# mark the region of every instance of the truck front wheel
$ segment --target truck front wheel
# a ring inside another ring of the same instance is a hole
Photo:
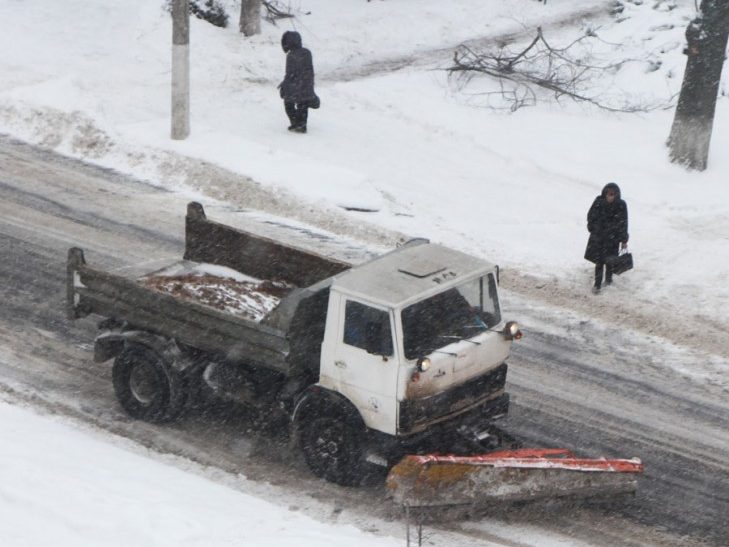
[[[138,344],[129,344],[115,359],[112,371],[114,390],[121,405],[132,418],[153,422],[169,421],[178,417],[184,407],[185,397],[184,383],[180,375],[167,364],[153,350]]]
[[[351,424],[341,418],[323,416],[314,418],[308,423],[303,425],[300,435],[300,445],[307,463],[314,474],[327,480],[343,486],[351,486],[359,484],[362,475],[363,441],[361,432]]]

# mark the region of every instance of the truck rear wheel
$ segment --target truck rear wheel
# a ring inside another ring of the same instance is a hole
[[[356,427],[340,417],[321,416],[313,419],[301,428],[300,439],[300,445],[307,463],[314,474],[327,480],[343,486],[351,486],[359,484],[362,477],[363,438],[361,434]]]
[[[112,371],[114,390],[121,405],[132,418],[153,422],[160,422],[173,420],[179,416],[184,406],[186,393],[182,377],[152,350],[139,344],[129,344],[115,359]]]

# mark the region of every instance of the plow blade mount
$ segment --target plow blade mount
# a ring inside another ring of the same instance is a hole
[[[643,473],[643,465],[639,459],[576,458],[570,451],[561,449],[522,449],[496,452],[474,456],[409,455],[391,469],[385,484],[395,502],[412,507],[445,506],[476,504],[493,501],[515,501],[541,498],[601,496],[635,492],[638,473]]]

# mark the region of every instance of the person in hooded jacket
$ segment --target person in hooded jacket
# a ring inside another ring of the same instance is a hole
[[[283,100],[286,113],[290,121],[289,131],[306,133],[307,129],[308,107],[318,108],[319,100],[314,91],[314,72],[311,52],[302,46],[301,34],[294,31],[287,31],[282,34],[281,42],[282,48],[286,55],[286,68],[284,80],[279,85],[280,95]]]
[[[600,195],[596,197],[587,214],[587,227],[590,234],[585,253],[584,258],[595,264],[595,274],[593,291],[597,292],[601,289],[604,275],[605,285],[612,284],[612,269],[605,263],[608,256],[618,255],[619,249],[626,248],[628,241],[628,219],[627,204],[621,197],[620,187],[612,181],[604,187]]]

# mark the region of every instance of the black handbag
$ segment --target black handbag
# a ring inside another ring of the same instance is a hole
[[[321,103],[320,98],[316,95],[314,95],[314,98],[309,100],[308,103],[308,107],[313,109],[317,109],[320,107]]]
[[[619,275],[633,268],[633,258],[631,253],[626,250],[617,255],[608,256],[606,259],[606,265],[612,269],[613,274]]]

